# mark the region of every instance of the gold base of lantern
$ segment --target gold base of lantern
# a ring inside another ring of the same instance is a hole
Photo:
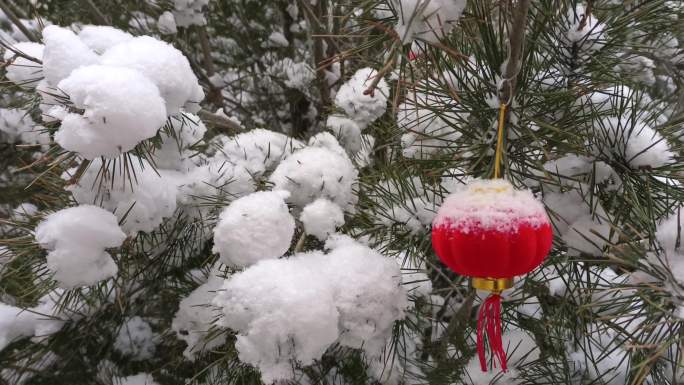
[[[473,287],[477,289],[482,290],[488,291],[496,293],[501,293],[502,291],[513,287],[513,278],[485,278],[473,277],[471,283]]]

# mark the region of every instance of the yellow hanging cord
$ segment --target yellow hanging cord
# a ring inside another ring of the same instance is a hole
[[[503,151],[503,144],[505,117],[507,105],[503,102],[500,106],[498,123],[497,142],[495,157],[495,161],[494,176],[495,179],[501,177],[501,172],[500,168],[502,159]]]

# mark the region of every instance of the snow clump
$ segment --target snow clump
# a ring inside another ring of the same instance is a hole
[[[67,150],[78,153],[87,159],[92,159],[102,156],[112,158],[131,150],[139,143],[156,135],[168,117],[184,112],[197,112],[204,93],[186,57],[177,49],[165,42],[149,36],[134,37],[126,32],[107,26],[87,26],[82,28],[77,35],[71,29],[55,26],[47,26],[43,31],[45,46],[31,45],[19,46],[42,58],[44,79],[36,85],[43,99],[40,106],[45,121],[62,121],[54,140]],[[41,73],[33,65],[32,72],[10,66],[11,80],[18,83],[31,81],[30,77]]]
[[[114,349],[123,355],[132,357],[130,358],[137,361],[153,358],[156,348],[155,346],[156,338],[151,328],[150,324],[137,315],[126,320],[121,326],[114,342]]]
[[[158,87],[160,95],[165,99],[168,114],[174,114],[189,103],[199,103],[203,97],[203,93],[199,87],[197,78],[191,69],[188,59],[177,49],[165,42],[149,36],[139,36],[112,47],[103,53],[101,60],[102,65],[131,68],[139,71],[148,78]],[[193,110],[189,112],[197,112]]]
[[[268,180],[274,184],[274,190],[285,190],[291,193],[287,201],[301,208],[319,198],[326,198],[339,206],[346,211],[352,211],[358,199],[354,191],[358,183],[358,172],[345,152],[332,135],[325,133],[325,135],[320,134],[311,139],[314,146],[308,146],[295,152],[280,163]]]
[[[226,338],[224,334],[215,335],[210,338],[206,338],[213,324],[213,320],[218,317],[218,312],[213,306],[209,305],[216,294],[221,288],[223,281],[217,274],[216,268],[212,270],[207,280],[193,291],[186,297],[180,301],[178,310],[173,319],[171,329],[176,332],[177,337],[186,342],[187,346],[183,353],[186,358],[192,361],[203,351],[207,351],[223,344]]]
[[[233,329],[238,333],[236,345],[240,360],[260,368],[264,384],[293,378],[292,360],[304,365],[312,364],[335,342],[348,347],[362,349],[370,356],[379,356],[391,332],[394,321],[403,318],[408,301],[405,291],[400,287],[401,273],[395,261],[347,237],[341,237],[327,243],[330,253],[317,252],[301,253],[287,259],[274,259],[264,260],[227,279],[212,303],[221,309],[222,317],[218,321],[219,325]]]
[[[93,284],[116,275],[118,270],[117,266],[106,249],[121,246],[126,237],[119,225],[115,216],[101,208],[89,204],[63,209],[49,215],[36,227],[35,238],[41,246],[49,251],[47,258],[47,267],[54,275],[61,287],[70,288]]]
[[[306,233],[314,236],[321,241],[325,241],[329,235],[334,233],[338,227],[344,225],[344,214],[341,208],[336,204],[327,199],[320,198],[304,207],[300,218],[303,223]]]
[[[93,161],[75,184],[68,185],[65,189],[73,194],[74,199],[80,204],[96,204],[115,214],[118,221],[123,221],[122,227],[127,234],[134,235],[139,231],[150,232],[162,223],[163,219],[171,217],[176,209],[177,205],[178,184],[181,179],[182,175],[173,171],[155,170],[147,161],[131,155],[127,177],[133,178],[138,183],[127,184],[121,167],[112,170],[98,158]],[[78,169],[73,168],[63,174],[62,178],[69,181]]]
[[[454,27],[466,6],[466,0],[391,0],[395,13],[398,20],[394,28],[400,39],[403,44],[410,44],[417,39],[431,43],[435,43],[447,35]]]
[[[380,75],[373,68],[364,68],[359,70],[345,83],[341,86],[336,95],[335,100],[335,105],[343,110],[347,116],[357,122],[362,129],[385,113],[389,94],[389,87],[384,79],[380,79],[372,93],[366,93],[373,82],[375,77]]]
[[[290,194],[285,191],[273,191],[271,192],[256,192],[233,201],[230,205],[221,212],[218,223],[214,230],[214,244],[213,251],[219,254],[222,262],[232,266],[245,267],[253,264],[263,259],[276,258],[282,255],[289,249],[295,229],[295,222],[284,200]]]
[[[166,120],[167,113],[164,103],[156,86],[139,72],[131,69],[95,65],[79,68],[59,83],[58,87],[68,95],[75,108],[82,109],[83,113],[69,112],[61,116],[62,123],[55,136],[55,141],[67,150],[79,153],[89,160],[101,156],[112,158],[132,149],[141,141],[153,137]]]

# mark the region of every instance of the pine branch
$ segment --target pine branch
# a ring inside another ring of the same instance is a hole
[[[10,21],[32,42],[38,42],[41,40],[35,36],[21,21],[15,14],[10,7],[6,4],[4,0],[0,0],[0,10],[2,10]]]
[[[312,43],[314,66],[316,73],[318,87],[321,98],[321,102],[323,109],[329,108],[332,103],[330,95],[330,88],[327,83],[325,67],[321,66],[326,60],[324,54],[323,43],[326,35],[326,31],[321,20],[326,11],[327,0],[321,0],[316,3],[313,10],[306,1],[299,0],[298,4],[305,10],[309,24],[311,25],[313,30]]]
[[[102,12],[99,8],[93,1],[94,0],[85,0],[85,5],[89,8],[95,19],[95,21],[101,25],[108,25],[112,24],[108,21],[108,19]]]
[[[215,66],[213,60],[211,56],[211,49],[206,29],[206,26],[197,26],[197,33],[202,51],[203,57],[203,61],[208,77],[212,76],[216,73]]]

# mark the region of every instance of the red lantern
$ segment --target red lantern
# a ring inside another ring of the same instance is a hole
[[[475,288],[492,292],[480,308],[478,323],[477,346],[482,370],[487,371],[484,348],[484,336],[486,332],[492,354],[499,360],[502,370],[506,371],[506,359],[501,339],[500,292],[513,286],[513,277],[527,273],[540,265],[550,250],[553,236],[550,222],[542,203],[537,200],[529,190],[517,190],[507,181],[502,179],[482,180],[476,179],[445,199],[433,222],[432,233],[433,248],[443,263],[458,274],[472,277],[472,284]]]

